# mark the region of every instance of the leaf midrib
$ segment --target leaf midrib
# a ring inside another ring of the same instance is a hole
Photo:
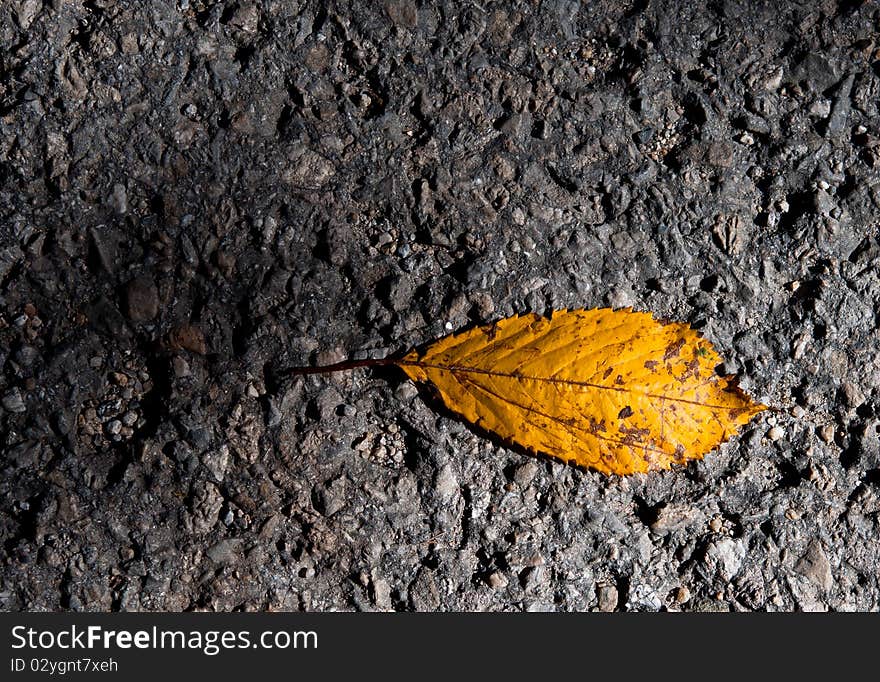
[[[592,382],[554,377],[545,377],[531,376],[458,365],[444,365],[419,361],[398,360],[397,365],[415,366],[422,368],[437,369],[452,372],[470,373],[501,377],[517,380],[542,382],[546,383],[585,387],[624,393],[633,393],[654,399],[693,405],[708,409],[719,410],[734,410],[739,408],[729,405],[715,405],[694,400],[642,391],[626,386],[608,386]]]

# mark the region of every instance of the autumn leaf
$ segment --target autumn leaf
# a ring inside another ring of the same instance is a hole
[[[549,318],[533,314],[515,316],[445,337],[421,351],[414,350],[400,358],[349,362],[323,368],[300,368],[297,373],[328,371],[375,365],[397,365],[414,381],[432,385],[445,405],[472,425],[526,449],[608,474],[629,474],[659,469],[700,458],[724,442],[766,406],[754,402],[737,387],[734,378],[718,376],[714,369],[722,361],[710,343],[686,324],[659,322],[648,313],[627,310],[596,309],[554,312]]]

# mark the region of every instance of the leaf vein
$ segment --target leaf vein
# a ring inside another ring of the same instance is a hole
[[[708,409],[720,410],[733,409],[732,405],[715,405],[694,400],[661,394],[656,394],[625,386],[609,386],[587,381],[549,377],[528,376],[485,369],[458,365],[445,365],[415,361],[400,360],[397,364],[402,365],[415,366],[427,369],[437,369],[452,372],[460,372],[510,378],[519,381],[532,381],[585,387],[618,392],[639,394],[649,398],[665,400],[693,405]]]

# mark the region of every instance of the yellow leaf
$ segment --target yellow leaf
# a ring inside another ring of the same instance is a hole
[[[699,458],[725,441],[765,407],[746,396],[729,377],[719,377],[714,369],[722,361],[710,343],[686,324],[657,322],[650,314],[628,310],[595,309],[555,312],[550,318],[532,314],[517,316],[440,339],[423,352],[413,351],[400,359],[381,362],[400,366],[414,381],[432,383],[446,406],[472,424],[535,453],[542,453],[608,474],[628,474],[668,468],[673,464]]]

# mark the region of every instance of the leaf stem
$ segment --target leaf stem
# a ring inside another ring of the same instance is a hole
[[[377,367],[398,364],[397,359],[387,358],[370,358],[358,360],[348,360],[324,366],[308,367],[297,367],[287,368],[284,372],[293,376],[330,373],[355,369],[365,367]]]

